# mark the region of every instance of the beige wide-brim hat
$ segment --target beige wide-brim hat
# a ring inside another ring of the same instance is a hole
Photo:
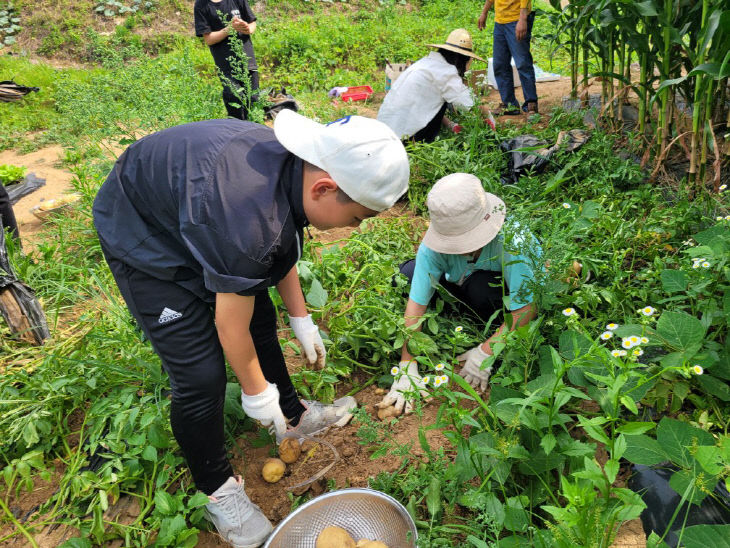
[[[435,183],[427,197],[427,204],[430,216],[430,224],[422,243],[435,252],[449,254],[458,254],[469,253],[481,248],[494,239],[503,225],[506,214],[506,206],[500,198],[484,190],[480,181],[476,176],[465,173],[455,173],[443,177]]]
[[[468,31],[462,28],[460,28],[451,32],[448,36],[445,44],[427,44],[428,47],[440,48],[451,51],[485,62],[485,60],[473,53],[473,42],[471,36]]]

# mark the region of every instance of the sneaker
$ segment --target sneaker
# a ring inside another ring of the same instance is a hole
[[[289,427],[284,435],[281,436],[277,434],[277,443],[281,442],[284,437],[295,437],[299,435],[303,435],[312,436],[323,433],[331,427],[341,427],[347,424],[352,418],[352,412],[357,406],[357,402],[353,396],[345,396],[335,401],[330,405],[315,401],[301,400],[306,410],[301,416],[299,421],[296,427]]]
[[[521,114],[521,110],[516,106],[512,105],[508,105],[504,103],[499,103],[497,109],[493,111],[493,115],[499,116],[504,115],[517,115]]]
[[[213,523],[221,536],[235,548],[257,548],[262,545],[273,530],[272,525],[257,505],[253,504],[244,491],[244,483],[240,475],[229,479],[209,497],[210,501],[205,508],[206,518]]]

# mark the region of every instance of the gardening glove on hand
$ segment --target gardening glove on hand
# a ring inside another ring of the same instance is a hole
[[[313,321],[310,314],[305,317],[290,317],[290,324],[298,341],[299,341],[309,363],[318,369],[322,369],[325,365],[326,355],[325,347],[317,326]]]
[[[475,389],[483,392],[486,390],[492,369],[491,367],[481,368],[482,362],[491,356],[483,351],[481,344],[456,358],[460,361],[465,360],[465,363],[460,372],[460,374],[466,381],[470,385]]]
[[[415,392],[418,391],[422,397],[426,397],[428,392],[425,388],[425,384],[422,378],[418,372],[418,366],[416,361],[412,360],[399,361],[399,375],[393,383],[389,392],[385,396],[382,401],[375,405],[379,408],[383,408],[394,406],[399,415],[404,412],[408,414],[412,412],[412,402]]]
[[[279,393],[276,384],[267,383],[267,387],[263,392],[253,395],[247,395],[242,391],[242,407],[247,416],[258,421],[264,426],[273,425],[278,435],[283,435],[286,431],[286,419],[279,405]]]

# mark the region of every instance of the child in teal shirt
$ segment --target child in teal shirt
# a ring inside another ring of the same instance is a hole
[[[504,305],[512,316],[511,329],[524,325],[537,316],[530,285],[534,282],[533,262],[542,252],[539,244],[532,234],[516,225],[502,231],[506,214],[504,202],[495,195],[485,192],[478,178],[470,174],[456,173],[440,179],[429,192],[427,201],[431,222],[417,253],[416,258],[401,265],[401,271],[412,281],[405,313],[406,326],[415,325],[425,312],[437,286],[441,285],[485,320]],[[404,344],[399,365],[400,374],[379,406],[384,407],[394,405],[398,411],[411,412],[411,396],[425,388],[415,361]],[[464,363],[460,373],[475,389],[485,391],[492,368],[482,368],[482,362],[494,353],[492,347],[509,328],[505,322],[487,340],[459,357]],[[504,296],[502,280],[508,293]]]

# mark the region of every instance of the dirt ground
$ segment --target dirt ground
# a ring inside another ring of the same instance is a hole
[[[38,176],[46,179],[46,185],[18,202],[14,207],[24,245],[32,244],[43,224],[29,210],[43,199],[57,198],[71,190],[72,173],[60,166],[65,151],[56,145],[23,156],[13,151],[0,152],[0,164],[23,165]],[[392,472],[398,468],[401,458],[390,455],[372,461],[368,448],[360,444],[357,435],[360,424],[353,422],[345,427],[328,432],[321,438],[335,446],[341,458],[324,478],[338,488],[347,487],[367,486],[369,479],[381,472]],[[291,503],[286,487],[291,479],[286,477],[278,484],[267,484],[260,476],[260,464],[271,454],[272,447],[252,447],[253,434],[239,439],[232,462],[235,470],[245,478],[247,492],[275,525],[290,513]],[[410,415],[389,426],[397,444],[413,444],[412,454],[417,455],[422,451],[418,442],[418,428],[434,424],[438,403],[434,402],[425,407],[423,416]],[[11,511],[22,520],[34,507],[48,498],[56,488],[61,471],[55,469],[50,482],[39,481],[33,492],[17,497],[11,497]],[[562,98],[570,93],[570,79],[563,78],[558,81],[538,84],[539,106],[546,124],[551,107],[562,105]],[[647,545],[639,519],[625,524],[620,530],[613,547],[618,548],[639,548]],[[47,528],[33,537],[41,548],[57,546],[75,533],[61,528]],[[313,239],[327,243],[347,238],[354,229],[343,228],[324,231],[310,229]],[[382,398],[382,390],[369,386],[354,396],[370,412],[374,404]],[[308,464],[314,471],[332,461],[330,450],[321,445]],[[227,546],[214,532],[201,532],[198,546],[206,548]],[[358,106],[358,111],[363,115],[374,117],[383,94],[376,94],[371,101]],[[132,521],[138,510],[127,500],[112,511],[124,518]],[[426,436],[432,447],[444,447],[448,444],[441,431],[428,429]],[[25,537],[18,536],[0,545],[12,548],[28,545]],[[494,108],[499,101],[498,92],[491,90],[481,101]],[[498,118],[498,123],[512,123],[520,125],[526,121],[526,116]],[[400,205],[384,215],[393,216],[406,214],[404,207]],[[292,370],[300,365],[288,354],[288,365]],[[600,92],[600,84],[593,84],[589,92]],[[0,529],[0,538],[8,532],[6,527]],[[519,87],[515,93],[521,98]]]

